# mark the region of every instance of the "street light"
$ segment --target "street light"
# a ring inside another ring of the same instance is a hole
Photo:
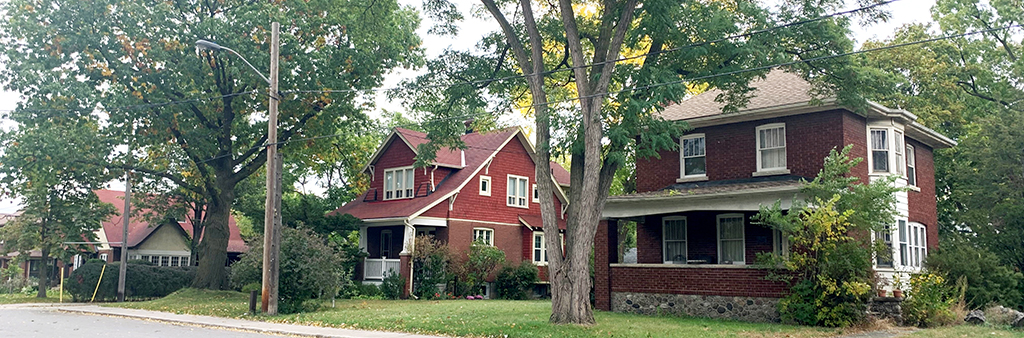
[[[277,153],[277,133],[279,94],[278,89],[279,57],[279,49],[280,45],[279,36],[280,24],[275,21],[272,26],[270,57],[270,75],[269,79],[237,52],[231,49],[207,40],[198,40],[195,45],[201,49],[216,51],[225,50],[237,56],[269,84],[269,92],[270,96],[268,114],[269,114],[266,170],[267,176],[266,184],[267,192],[265,210],[265,221],[262,288],[262,311],[269,315],[277,315],[278,295],[280,235],[280,219],[279,214],[281,202],[280,187],[280,175],[282,160]]]

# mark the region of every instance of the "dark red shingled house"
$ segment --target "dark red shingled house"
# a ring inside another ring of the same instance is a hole
[[[546,250],[541,229],[539,197],[536,183],[538,179],[554,180],[559,188],[554,194],[556,207],[562,210],[566,202],[564,189],[568,188],[569,174],[562,166],[552,162],[553,173],[539,178],[535,176],[535,168],[531,155],[535,149],[520,127],[487,132],[469,132],[461,137],[467,147],[464,151],[444,149],[437,152],[435,161],[426,167],[413,168],[418,146],[428,141],[424,133],[397,127],[386,139],[363,170],[372,177],[370,187],[365,194],[337,209],[333,213],[350,214],[364,221],[360,229],[360,246],[368,255],[356,273],[365,283],[378,283],[387,274],[397,272],[407,279],[405,293],[411,292],[411,259],[415,236],[430,236],[447,243],[454,252],[466,253],[474,240],[497,247],[506,253],[506,261],[515,264],[530,260],[539,266],[542,280],[546,279]]]
[[[747,107],[735,113],[722,113],[722,105],[714,100],[721,92],[715,89],[668,107],[659,114],[666,120],[685,120],[693,129],[679,139],[678,150],[662,151],[660,157],[636,161],[636,194],[610,197],[603,212],[595,249],[595,302],[598,309],[624,312],[657,313],[671,312],[697,316],[773,322],[778,319],[776,304],[789,291],[785,284],[765,280],[766,269],[754,265],[758,252],[788,252],[788,240],[779,234],[749,221],[761,206],[781,201],[786,209],[800,190],[799,178],[815,178],[830,150],[853,144],[852,156],[866,159],[853,169],[852,175],[868,181],[895,174],[898,184],[909,189],[896,195],[898,216],[890,230],[871,235],[888,243],[894,253],[891,260],[877,259],[874,268],[883,277],[920,271],[924,256],[938,244],[933,149],[953,147],[956,142],[916,122],[914,113],[869,102],[867,112],[858,113],[827,98],[819,105],[811,104],[810,85],[797,75],[774,70],[763,80],[752,83],[756,90]],[[637,261],[621,262],[616,249],[618,223],[637,221]]]

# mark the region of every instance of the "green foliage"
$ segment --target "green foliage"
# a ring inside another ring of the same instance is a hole
[[[328,235],[328,240],[332,242],[343,256],[342,267],[347,274],[355,278],[355,270],[358,266],[368,254],[364,250],[359,247],[359,230],[343,233],[333,232]]]
[[[379,289],[384,299],[398,299],[403,295],[403,291],[406,279],[398,273],[389,271],[383,279]]]
[[[495,288],[500,299],[521,300],[529,299],[535,284],[539,282],[538,273],[538,268],[530,262],[524,261],[517,266],[505,265],[498,273],[495,282]]]
[[[165,267],[137,264],[128,264],[125,282],[125,296],[129,299],[147,299],[163,297],[187,286],[195,275],[195,267]],[[116,299],[118,279],[119,263],[106,264],[106,268],[103,272],[104,263],[88,262],[75,270],[65,281],[64,288],[75,301],[89,301],[96,290],[96,301],[111,301]],[[95,288],[102,272],[103,277],[98,290]]]
[[[1017,309],[1024,309],[1024,301],[1021,293],[1024,288],[1024,275],[1002,264],[998,256],[989,250],[955,236],[941,239],[939,249],[930,251],[924,264],[930,272],[939,276],[944,280],[947,288],[953,288],[956,281],[965,278],[967,286],[964,297],[967,306],[973,309],[982,308],[994,303]]]
[[[19,291],[27,285],[29,281],[24,276],[24,271],[19,267],[17,262],[10,262],[7,268],[0,269],[0,294],[11,293],[15,293]]]
[[[905,325],[906,324],[922,327],[934,327],[953,324],[957,322],[958,318],[952,309],[958,302],[962,301],[962,293],[958,296],[943,277],[931,273],[913,275],[910,280],[910,288],[908,296],[901,305]]]
[[[833,149],[825,160],[823,168],[812,182],[804,182],[801,192],[806,198],[802,201],[794,201],[793,206],[788,212],[782,211],[780,201],[769,207],[763,207],[754,218],[758,223],[780,231],[792,243],[788,257],[771,254],[761,256],[762,263],[771,266],[780,266],[783,270],[770,272],[769,279],[791,282],[791,294],[780,301],[779,309],[784,321],[808,325],[843,327],[858,323],[864,316],[864,305],[870,295],[872,258],[875,247],[856,234],[864,234],[883,229],[887,225],[894,223],[894,193],[899,190],[893,187],[891,179],[877,180],[869,184],[857,183],[857,177],[848,177],[849,170],[861,160],[848,158],[852,145],[840,151]]]
[[[279,284],[279,312],[284,313],[292,313],[305,310],[303,303],[309,299],[334,297],[351,281],[342,264],[344,259],[334,244],[318,236],[308,229],[295,229],[284,227],[281,232],[282,236],[280,249]],[[261,279],[263,253],[262,238],[251,243],[248,251],[242,255],[239,261],[232,265],[232,285],[236,290],[251,283],[259,283]]]
[[[351,299],[383,300],[385,298],[381,289],[379,286],[372,284],[353,283],[347,287],[342,293],[342,298]]]
[[[489,276],[504,264],[505,260],[505,253],[496,247],[480,242],[475,242],[470,248],[467,260],[464,267],[465,271],[463,278],[466,283],[469,287],[468,294],[483,294],[484,284]]]
[[[429,236],[420,236],[415,239],[415,250],[413,254],[413,287],[414,293],[417,297],[429,299],[434,298],[439,291],[436,286],[439,284],[444,284],[449,280],[448,269],[448,265],[451,260],[451,256],[449,248],[446,244],[436,240]]]

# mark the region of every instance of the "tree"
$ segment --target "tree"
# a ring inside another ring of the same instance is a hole
[[[72,99],[78,109],[103,114],[104,122],[97,131],[119,146],[109,157],[96,159],[91,164],[143,173],[161,191],[176,191],[198,203],[204,213],[199,254],[199,267],[193,288],[224,288],[229,213],[236,196],[235,185],[258,172],[266,162],[267,128],[264,114],[267,98],[261,91],[263,80],[234,55],[197,50],[192,43],[198,39],[212,40],[234,49],[258,65],[268,64],[269,22],[284,22],[281,51],[281,87],[308,90],[281,93],[279,146],[286,159],[327,149],[331,144],[311,137],[332,134],[347,124],[364,120],[368,97],[359,93],[380,85],[384,73],[395,67],[420,63],[419,39],[414,33],[419,21],[414,12],[390,0],[300,0],[266,1],[229,0],[135,1],[105,0],[95,1],[11,0],[2,5],[4,17],[0,26],[0,52],[6,60],[5,87],[33,100],[58,95]],[[35,111],[42,121],[49,113]]]
[[[732,111],[745,104],[750,93],[749,80],[766,75],[770,66],[780,62],[814,58],[850,50],[845,18],[819,20],[782,29],[771,29],[780,24],[818,17],[843,5],[843,1],[789,1],[777,11],[745,1],[690,2],[683,6],[676,1],[614,1],[503,2],[481,0],[486,10],[502,30],[481,40],[487,54],[446,53],[447,62],[467,67],[437,67],[416,82],[438,84],[416,93],[434,103],[419,107],[432,115],[434,123],[426,125],[431,142],[418,153],[429,158],[439,147],[464,147],[456,132],[462,119],[479,116],[490,105],[514,106],[533,118],[537,150],[533,157],[541,196],[541,210],[548,247],[560,247],[553,199],[554,183],[549,180],[551,158],[563,157],[572,163],[564,254],[550,256],[549,268],[552,287],[552,323],[593,324],[590,302],[589,258],[599,219],[616,170],[626,162],[628,149],[640,158],[657,156],[657,150],[673,148],[684,126],[659,120],[654,114],[663,105],[682,100],[690,89],[717,87],[726,91],[719,99]],[[841,102],[857,104],[860,97],[844,88],[855,88],[861,81],[843,59],[792,66],[817,86],[818,95],[837,95]],[[452,4],[438,1],[427,7],[437,17],[459,19]],[[513,82],[503,74],[520,75]],[[488,101],[474,98],[498,98]]]
[[[38,297],[45,298],[50,282],[49,275],[51,270],[48,265],[53,257],[68,263],[71,256],[87,250],[87,246],[78,244],[69,245],[64,242],[96,241],[95,232],[114,211],[113,205],[100,202],[93,191],[110,178],[108,172],[100,168],[84,166],[76,163],[76,159],[101,156],[103,152],[93,152],[98,149],[93,134],[97,126],[94,120],[82,116],[55,117],[48,123],[37,125],[22,119],[23,115],[16,112],[13,117],[14,121],[23,122],[20,129],[0,134],[0,148],[4,149],[0,159],[0,191],[22,198],[24,205],[18,218],[0,229],[0,241],[4,242],[4,250],[21,252],[26,257],[31,250],[40,250],[40,266],[38,274]]]

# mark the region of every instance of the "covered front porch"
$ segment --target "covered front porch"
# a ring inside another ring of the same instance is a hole
[[[357,278],[365,283],[379,283],[390,274],[398,274],[406,279],[407,284],[411,285],[411,255],[414,249],[416,236],[432,236],[443,241],[447,240],[447,225],[444,220],[417,218],[410,222],[405,222],[401,220],[385,222],[366,222],[360,229],[360,247],[367,255],[357,270]]]

